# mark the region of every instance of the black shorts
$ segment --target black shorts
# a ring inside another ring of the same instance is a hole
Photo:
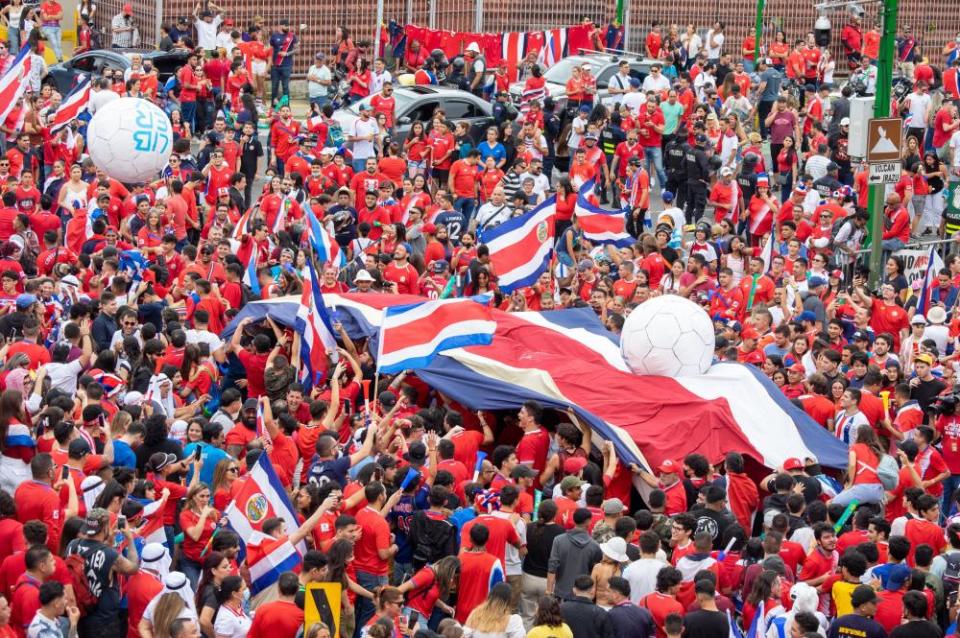
[[[444,169],[432,168],[432,174],[433,178],[440,184],[442,188],[446,189],[447,184],[449,176],[449,169]]]

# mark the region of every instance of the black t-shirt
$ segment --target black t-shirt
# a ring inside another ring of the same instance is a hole
[[[886,633],[881,625],[874,620],[855,614],[848,614],[835,619],[831,624],[827,634],[827,638],[837,638],[855,636],[859,636],[863,638],[886,638]]]
[[[919,403],[925,414],[928,414],[930,407],[938,396],[946,387],[942,381],[933,377],[930,381],[922,381],[916,386],[911,389],[911,399],[915,400]]]
[[[690,513],[697,519],[696,533],[706,532],[711,534],[713,541],[713,545],[714,549],[721,549],[723,536],[726,529],[737,521],[734,517],[728,510],[717,511],[702,507],[694,510]]]
[[[915,620],[898,626],[893,629],[889,635],[889,638],[943,638],[944,633],[938,626],[931,622],[924,620],[919,621]]]
[[[87,582],[90,591],[97,600],[96,606],[89,610],[86,618],[88,622],[103,621],[105,626],[114,622],[120,610],[120,598],[118,584],[113,576],[112,568],[119,556],[118,552],[113,548],[99,541],[82,538],[71,541],[67,549],[67,555],[79,554],[84,560]]]
[[[683,620],[684,632],[684,638],[715,638],[730,635],[729,619],[724,612],[699,609],[685,615]]]

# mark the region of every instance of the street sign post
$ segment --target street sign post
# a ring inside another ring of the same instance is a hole
[[[902,137],[902,120],[898,118],[875,118],[870,120],[868,124],[866,154],[867,161],[871,163],[878,162],[889,162],[900,161],[900,144]]]
[[[901,164],[898,160],[894,162],[877,162],[869,164],[868,185],[894,184],[899,181],[901,174]]]

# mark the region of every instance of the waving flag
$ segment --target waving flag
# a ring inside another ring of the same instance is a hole
[[[556,212],[556,197],[551,196],[536,208],[518,217],[512,218],[499,225],[484,231],[481,237],[482,243],[488,246],[493,270],[498,278],[497,283],[502,292],[509,294],[516,289],[532,285],[549,266],[554,236],[554,219]]]
[[[331,320],[320,289],[320,283],[312,262],[309,258],[304,272],[303,287],[300,305],[297,311],[294,328],[301,334],[301,360],[303,368],[300,372],[300,379],[307,391],[316,385],[322,373],[326,370],[328,352],[334,361],[338,360],[336,340]]]
[[[63,99],[54,116],[54,120],[50,128],[51,134],[55,134],[60,130],[68,125],[81,114],[87,110],[90,94],[90,77],[81,73],[78,82],[71,92]]]
[[[544,44],[538,55],[537,62],[544,70],[554,65],[561,59],[566,56],[566,29],[562,28],[559,29],[547,30],[543,32],[543,36]]]
[[[595,181],[591,179],[579,189],[575,206],[575,213],[584,237],[594,243],[607,244],[612,244],[619,247],[626,247],[633,244],[634,238],[626,232],[624,211],[618,210],[605,210],[595,205],[589,201],[587,194],[593,192]]]
[[[268,442],[272,442],[272,438],[269,433],[265,425],[265,421],[262,402],[257,402],[256,425],[256,433],[258,437]]]
[[[5,120],[8,115],[27,88],[28,84],[27,79],[31,69],[30,46],[25,44],[11,63],[7,70],[0,79],[0,121]]]
[[[767,624],[765,616],[765,601],[760,601],[753,619],[750,626],[747,631],[746,638],[765,638],[767,631]]]
[[[319,264],[324,265],[329,263],[341,268],[346,265],[345,255],[336,241],[327,229],[319,220],[309,205],[305,209],[308,221],[307,230],[309,241],[316,255]]]
[[[438,353],[457,348],[491,344],[497,324],[491,319],[490,308],[469,298],[439,300],[391,307],[385,311],[380,331],[377,365],[381,373],[394,374],[404,370],[425,367]]]
[[[261,290],[258,279],[257,272],[257,257],[258,251],[255,246],[251,253],[244,272],[243,283],[250,288],[254,296],[259,297],[261,294]]]
[[[250,207],[240,217],[234,229],[232,238],[240,242],[249,231],[249,224],[254,214],[254,207]]]
[[[528,34],[524,32],[511,32],[503,34],[501,42],[501,59],[507,64],[510,81],[516,81],[518,76],[518,68],[519,64],[527,54]]]
[[[931,245],[928,257],[928,264],[924,276],[919,298],[917,304],[917,313],[925,316],[930,307],[930,298],[936,277],[939,271],[944,268],[944,263],[939,255],[936,251],[937,245]]]
[[[761,251],[761,259],[763,260],[764,268],[764,273],[769,272],[772,264],[774,239],[771,234],[768,238]]]
[[[296,567],[301,561],[301,555],[307,550],[303,541],[295,547],[288,541],[283,542],[264,535],[261,530],[263,522],[270,518],[277,517],[284,519],[288,530],[296,529],[299,525],[296,514],[267,454],[261,454],[243,486],[224,511],[229,525],[240,537],[242,546],[247,555],[247,562],[251,576],[251,594],[255,595],[278,580],[280,574]]]
[[[149,262],[139,250],[135,249],[127,250],[121,252],[119,258],[119,270],[127,274],[133,283],[141,282],[143,272],[149,266]]]

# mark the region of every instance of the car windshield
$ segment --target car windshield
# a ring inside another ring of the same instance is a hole
[[[412,96],[408,94],[396,91],[394,91],[393,96],[395,99],[395,113],[402,113],[405,109],[413,100]],[[369,105],[373,96],[368,96],[345,108],[345,110],[355,115],[359,115],[359,105]]]
[[[581,63],[580,60],[576,60],[568,58],[560,61],[548,69],[544,76],[547,82],[558,84],[565,84],[571,78],[573,67]]]

